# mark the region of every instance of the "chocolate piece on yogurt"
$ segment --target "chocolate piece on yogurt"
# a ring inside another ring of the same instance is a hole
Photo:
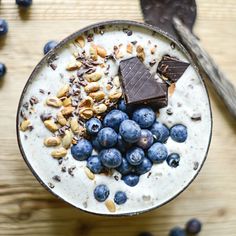
[[[127,105],[149,105],[155,108],[160,108],[166,106],[168,102],[168,97],[167,84],[158,82],[142,62],[136,57],[131,58],[127,59],[121,61],[119,71],[120,69],[122,87],[125,99]]]
[[[157,70],[157,72],[169,79],[173,83],[178,81],[190,64],[186,62],[180,61],[178,58],[167,55],[164,55],[158,65]]]

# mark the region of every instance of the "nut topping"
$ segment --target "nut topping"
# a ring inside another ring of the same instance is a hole
[[[86,87],[85,85],[84,91],[85,89],[85,92],[89,93],[98,91],[100,88],[100,84],[99,86],[98,82],[93,82],[89,83]]]
[[[58,108],[62,106],[62,104],[61,100],[56,97],[49,97],[51,98],[47,98],[46,103],[48,106],[52,106],[53,107]]]
[[[20,130],[24,132],[29,128],[30,124],[30,120],[28,119],[24,120],[23,120],[20,126]]]
[[[69,84],[65,85],[58,91],[57,96],[59,98],[64,97],[62,96],[66,96],[66,93],[69,92],[69,85],[67,85]]]
[[[54,133],[55,132],[60,128],[56,125],[58,124],[55,124],[53,120],[49,119],[51,120],[45,120],[44,123],[45,127],[50,131]]]
[[[89,82],[95,82],[101,79],[102,75],[100,72],[95,72],[93,73],[84,75],[84,78]]]
[[[57,146],[61,144],[61,141],[59,137],[48,137],[50,138],[45,138],[44,140],[44,144],[46,147],[50,147]]]
[[[59,148],[51,152],[51,156],[56,159],[59,159],[65,157],[67,154],[67,150],[65,148],[61,147],[62,148]]]

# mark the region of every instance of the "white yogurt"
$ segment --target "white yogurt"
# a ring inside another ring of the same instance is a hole
[[[51,133],[45,128],[40,116],[45,110],[55,115],[59,109],[52,108],[45,105],[45,101],[48,95],[39,93],[40,88],[50,93],[54,96],[62,85],[67,83],[70,76],[77,73],[65,71],[65,66],[74,58],[72,53],[80,49],[75,46],[70,42],[57,52],[59,58],[55,62],[57,69],[53,70],[47,65],[42,66],[33,79],[23,96],[21,106],[33,96],[35,96],[39,99],[39,103],[34,105],[35,113],[27,114],[34,128],[32,131],[20,132],[20,141],[29,164],[40,178],[42,182],[46,185],[50,182],[56,186],[51,190],[66,201],[75,206],[86,211],[101,214],[117,215],[118,214],[135,214],[161,205],[171,199],[184,189],[192,180],[205,159],[211,135],[211,113],[207,93],[202,81],[196,72],[193,66],[190,65],[176,85],[175,93],[169,98],[168,106],[160,110],[158,119],[169,127],[179,123],[187,126],[188,132],[188,137],[185,143],[177,143],[169,138],[166,145],[169,153],[176,152],[180,154],[181,158],[180,164],[178,168],[171,168],[166,163],[158,164],[154,164],[150,172],[141,176],[139,184],[134,187],[129,187],[122,180],[116,181],[114,175],[121,176],[118,172],[114,172],[113,176],[96,175],[94,182],[86,177],[84,170],[87,161],[82,162],[74,160],[69,151],[67,155],[68,159],[63,161],[63,165],[68,168],[74,166],[76,167],[73,177],[67,173],[62,173],[58,161],[52,158],[50,154],[53,148],[47,148],[42,144],[45,137],[51,136]],[[121,44],[125,45],[129,42],[136,41],[144,47],[146,57],[144,63],[149,67],[149,63],[153,58],[159,62],[163,55],[168,54],[176,57],[183,61],[188,61],[185,55],[178,48],[172,49],[170,45],[170,41],[157,33],[153,35],[153,33],[141,27],[135,26],[129,28],[134,32],[130,37],[122,31],[122,26],[106,27],[104,35],[95,34],[93,43],[102,46],[107,50],[108,54],[113,52],[113,46]],[[117,207],[116,212],[109,212],[104,203],[100,203],[96,201],[93,195],[94,188],[99,184],[106,184],[110,190],[110,194],[109,199],[113,199],[115,192],[121,190],[126,192],[128,199],[126,203]],[[111,65],[109,77],[117,75],[118,71],[119,60],[115,62],[109,62]],[[201,121],[192,121],[190,116],[194,113],[201,113]],[[57,183],[51,179],[55,175],[61,176],[61,182]],[[157,45],[155,54],[151,55],[149,47]],[[155,73],[158,62],[151,68],[151,72]],[[166,111],[170,108],[173,110],[173,115],[168,115]],[[87,52],[91,43],[86,43],[85,49]],[[105,75],[101,83],[103,83],[109,78]],[[18,127],[23,119],[20,116]],[[125,52],[125,58],[131,56]],[[136,55],[135,49],[133,55]],[[64,74],[63,78],[60,74]]]

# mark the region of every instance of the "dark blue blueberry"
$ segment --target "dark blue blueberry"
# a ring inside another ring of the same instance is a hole
[[[139,181],[139,177],[138,175],[130,174],[128,175],[126,175],[122,177],[122,179],[125,183],[126,184],[131,187],[133,187],[137,185]]]
[[[0,63],[0,77],[3,77],[6,73],[6,66],[2,63]]]
[[[30,7],[28,6],[32,5],[32,0],[16,0],[16,4],[23,7]]]
[[[87,161],[87,166],[91,171],[92,172],[95,174],[99,174],[102,171],[103,167],[101,162],[97,155],[92,155],[94,156],[89,157]]]
[[[173,126],[170,130],[170,135],[173,140],[180,143],[184,142],[187,138],[187,130],[186,126],[182,125],[178,124],[180,125],[177,125]]]
[[[161,142],[162,143],[166,142],[170,134],[168,127],[167,128],[164,124],[157,122],[153,124],[150,130],[155,137],[155,139],[157,142]]]
[[[148,153],[147,154],[149,159],[154,163],[161,163],[166,160],[166,159],[168,155],[168,153],[166,147],[165,148],[164,144],[160,143],[155,143],[148,149]]]
[[[102,128],[102,124],[100,120],[96,118],[92,118],[86,122],[85,125],[86,131],[91,135],[96,135],[101,129]]]
[[[180,158],[179,154],[175,153],[171,153],[167,158],[167,160],[166,160],[168,165],[174,168],[178,167],[179,166]]]
[[[194,218],[194,219],[189,220],[186,225],[186,232],[192,235],[196,235],[196,234],[200,233],[200,232],[202,228],[202,224],[199,220]]]
[[[184,230],[179,227],[176,227],[174,228],[170,231],[169,236],[186,236],[186,234]]]
[[[118,191],[117,193],[116,191],[114,198],[114,202],[118,205],[124,204],[127,200],[127,198],[126,193],[122,191]]]
[[[125,140],[124,142],[124,140],[120,134],[118,134],[117,144],[116,146],[119,151],[123,153],[127,151],[131,146],[131,144],[126,142]]]
[[[126,154],[126,158],[127,160],[130,164],[135,166],[141,164],[145,156],[144,151],[140,148],[136,147],[132,147],[134,148],[129,149]]]
[[[119,129],[119,127],[122,122],[123,121],[128,119],[128,115],[122,111],[118,110],[115,109],[115,110],[110,111],[105,117],[103,122],[104,126],[113,128],[114,130],[118,131]]]
[[[44,54],[46,54],[51,50],[56,47],[58,43],[55,41],[50,41],[47,43],[46,44],[44,47]]]
[[[1,19],[0,20],[0,36],[2,36],[6,34],[7,34],[8,30],[8,25],[6,21],[7,20]]]
[[[93,147],[96,151],[100,151],[102,148],[103,150],[103,148],[99,142],[98,139],[98,137],[96,137],[92,139],[92,145]]]
[[[150,131],[146,129],[142,129],[141,132],[141,136],[138,142],[137,143],[138,146],[144,149],[148,149],[153,143],[153,135]]]
[[[118,136],[116,132],[111,128],[110,127],[106,127],[106,128],[101,129],[98,134],[98,140],[101,145],[102,146],[106,148],[108,148],[112,147],[116,145]]]
[[[117,169],[118,172],[122,175],[126,175],[131,173],[132,169],[132,167],[129,163],[125,158],[122,158],[122,162],[121,164]]]
[[[139,125],[134,121],[130,120],[126,120],[122,122],[119,129],[120,134],[126,142],[132,143],[136,143],[139,139],[141,135],[141,129]]]
[[[125,102],[123,99],[119,101],[118,105],[118,109],[124,112],[127,112],[127,107]]]
[[[156,116],[154,112],[151,108],[147,107],[142,107],[144,108],[140,108],[134,111],[132,118],[132,120],[133,120],[138,123],[141,128],[148,128],[153,125],[154,121],[155,123]]]
[[[79,161],[81,161],[85,160],[91,155],[93,148],[91,144],[88,140],[84,139],[80,139],[77,143],[78,144],[73,145],[71,148],[71,153],[74,158],[75,159]]]
[[[104,202],[108,197],[110,193],[110,192],[107,186],[102,184],[103,185],[99,185],[95,188],[94,192],[94,196],[96,200],[100,202]]]
[[[136,170],[135,168],[136,172],[135,173],[139,174],[137,175],[142,175],[150,171],[152,167],[152,163],[148,158],[144,158],[142,163],[140,165],[136,166]]]
[[[122,162],[122,158],[121,154],[118,150],[114,148],[109,148],[111,149],[106,149],[102,150],[99,154],[99,156],[103,165],[108,168],[115,168],[121,165]]]

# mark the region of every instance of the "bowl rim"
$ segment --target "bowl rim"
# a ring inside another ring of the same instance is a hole
[[[207,158],[212,138],[213,121],[211,104],[209,94],[204,80],[200,74],[198,68],[194,62],[190,55],[183,45],[166,32],[162,30],[156,26],[150,25],[146,23],[129,20],[110,20],[106,21],[102,21],[97,23],[91,24],[75,32],[68,36],[58,43],[58,45],[43,57],[38,64],[37,64],[26,82],[19,99],[16,117],[16,129],[17,141],[20,152],[25,162],[32,173],[41,185],[58,199],[59,199],[75,208],[87,213],[100,216],[118,217],[127,216],[132,216],[137,215],[157,209],[165,205],[173,200],[177,197],[188,188],[199,174]],[[146,209],[129,213],[121,213],[115,214],[99,213],[83,209],[79,207],[74,205],[66,200],[61,196],[56,193],[45,183],[42,180],[31,165],[25,153],[21,142],[19,126],[19,122],[21,106],[25,93],[29,85],[34,78],[37,73],[41,68],[49,59],[54,57],[57,51],[61,48],[67,43],[82,34],[88,31],[104,26],[108,26],[111,25],[111,26],[118,25],[124,25],[136,27],[140,27],[153,32],[161,35],[166,38],[170,41],[174,43],[184,54],[192,65],[198,76],[202,80],[203,84],[208,100],[210,116],[210,135],[208,144],[206,152],[203,160],[199,166],[197,171],[187,185],[185,186],[176,194],[162,203]]]

